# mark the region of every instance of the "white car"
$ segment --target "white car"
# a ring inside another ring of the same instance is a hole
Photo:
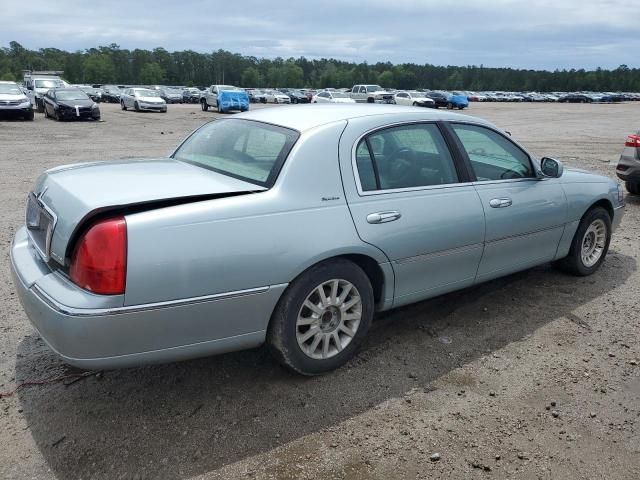
[[[291,98],[283,93],[273,90],[264,90],[264,97],[267,103],[282,103],[291,104]]]
[[[145,110],[150,111],[157,111],[165,113],[167,112],[167,104],[161,97],[160,91],[143,88],[127,88],[121,93],[120,102],[122,110],[127,110],[128,108],[132,108],[136,111],[141,111]]]
[[[346,94],[342,92],[336,91],[321,91],[316,94],[312,99],[312,103],[356,103],[356,101]]]
[[[394,96],[395,103],[401,105],[426,107],[431,108],[435,108],[435,102],[433,99],[426,97],[425,93],[416,91],[398,91]]]
[[[13,114],[21,117],[25,120],[34,121],[34,113],[32,105],[28,97],[27,96],[17,83],[10,81],[0,81],[0,114]]]

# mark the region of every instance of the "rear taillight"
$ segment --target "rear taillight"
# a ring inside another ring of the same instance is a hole
[[[631,147],[640,148],[640,135],[629,135],[626,140],[625,145],[625,147]]]
[[[127,257],[127,228],[124,216],[100,221],[89,227],[79,240],[74,250],[71,260],[70,277],[73,282],[82,288],[98,294],[112,295],[123,294],[125,290]]]

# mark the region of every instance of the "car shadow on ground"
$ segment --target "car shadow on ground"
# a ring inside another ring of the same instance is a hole
[[[377,316],[363,350],[347,367],[320,377],[306,378],[289,373],[274,363],[264,348],[187,362],[107,372],[99,377],[93,376],[66,386],[62,383],[19,390],[21,406],[34,439],[51,469],[61,479],[88,478],[131,478],[135,473],[143,478],[184,478],[212,471],[223,466],[272,449],[300,437],[334,425],[415,388],[431,389],[431,382],[459,366],[522,339],[549,322],[558,321],[580,307],[606,294],[625,282],[636,269],[636,260],[612,250],[601,270],[593,277],[577,278],[560,273],[548,265]],[[34,333],[19,344],[16,372],[17,382],[55,375],[67,370]],[[590,321],[588,317],[575,326],[577,331]]]

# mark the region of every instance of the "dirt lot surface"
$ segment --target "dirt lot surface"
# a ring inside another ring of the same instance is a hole
[[[637,264],[640,253],[640,198],[627,197],[627,212],[602,269],[590,278],[574,278],[545,266],[378,316],[362,353],[345,368],[318,378],[303,378],[284,371],[261,349],[169,365],[105,372],[67,385],[63,382],[26,387],[0,401],[0,479],[52,478],[64,479],[253,478],[293,479],[498,478],[523,479],[640,479],[640,275]],[[48,168],[72,162],[164,155],[193,129],[217,114],[201,112],[197,105],[171,105],[167,114],[123,112],[116,105],[102,105],[103,123],[57,123],[38,114],[34,122],[0,121],[0,391],[8,391],[21,381],[50,379],[77,371],[63,365],[34,332],[22,310],[11,283],[8,249],[15,230],[23,221],[25,198],[38,174]],[[469,113],[492,120],[537,154],[554,156],[569,164],[612,176],[626,135],[638,129],[639,103],[614,105],[473,104]]]

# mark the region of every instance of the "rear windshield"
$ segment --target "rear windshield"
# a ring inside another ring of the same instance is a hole
[[[183,143],[174,154],[173,158],[212,170],[238,179],[269,188],[273,185],[285,159],[299,135],[294,130],[254,121],[235,119],[224,119],[209,123],[200,128]]]

